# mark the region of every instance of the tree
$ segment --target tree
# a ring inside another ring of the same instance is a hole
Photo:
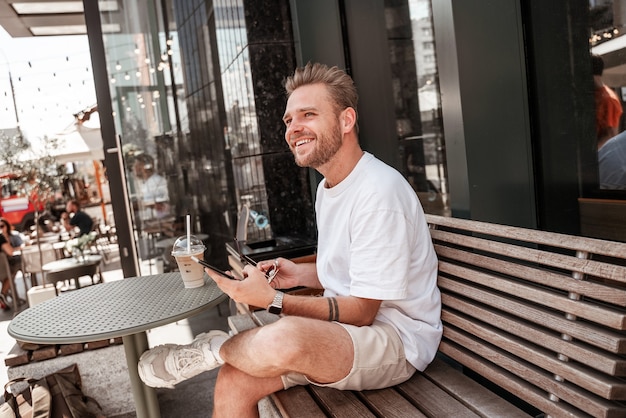
[[[19,131],[16,131],[16,134],[10,134],[5,131],[0,131],[0,160],[5,167],[14,167],[20,164],[19,156],[30,147],[30,145],[27,140],[23,137]]]
[[[60,178],[64,173],[60,172],[54,153],[59,147],[59,139],[44,137],[40,147],[32,147],[30,142],[20,133],[10,136],[3,131],[0,134],[0,161],[5,172],[11,172],[23,180],[23,189],[30,202],[37,208],[44,206],[60,187]]]
[[[44,264],[40,244],[40,236],[41,232],[40,221],[41,209],[45,209],[46,205],[60,187],[60,179],[64,173],[60,172],[53,152],[59,148],[59,140],[55,138],[51,139],[44,137],[41,146],[35,148],[19,131],[13,135],[8,135],[3,130],[0,134],[0,161],[2,165],[2,171],[11,173],[22,180],[22,188],[24,195],[35,208],[35,223],[40,260],[40,264]]]

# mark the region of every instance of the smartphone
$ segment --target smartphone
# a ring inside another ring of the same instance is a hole
[[[197,263],[221,275],[222,276],[232,280],[236,280],[236,278],[221,270],[211,265],[205,261],[201,260],[194,256],[190,258]]]

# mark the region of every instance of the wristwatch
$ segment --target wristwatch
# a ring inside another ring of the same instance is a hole
[[[267,311],[273,314],[281,314],[283,307],[283,301],[284,293],[280,291],[277,291],[271,304],[268,306]]]

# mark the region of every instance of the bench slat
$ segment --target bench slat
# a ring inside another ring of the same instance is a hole
[[[370,411],[365,406],[353,392],[349,391],[343,391],[325,387],[321,387],[310,384],[307,388],[316,399],[319,404],[335,418],[353,418],[356,416],[366,418],[370,417],[375,418],[375,415]]]
[[[328,416],[317,404],[313,399],[310,394],[304,386],[298,386],[287,389],[289,390],[282,390],[270,395],[274,405],[279,411],[283,418],[297,418],[302,417],[321,418],[325,418]]]
[[[464,334],[460,334],[454,329],[444,330],[444,335],[454,336],[455,341],[462,339],[476,353],[481,354],[494,351],[485,345],[485,341],[502,350],[539,367],[551,373],[559,376],[605,399],[616,400],[626,400],[626,384],[624,380],[603,374],[591,369],[581,366],[574,362],[561,361],[548,351],[518,337],[500,332],[485,324],[479,324],[466,319],[458,315],[446,312],[445,317],[446,323],[454,325],[478,338],[471,338]]]
[[[413,404],[394,389],[389,388],[388,389],[361,391],[363,392],[356,392],[357,396],[373,411],[376,416],[388,418],[426,418],[427,416],[418,411]]]
[[[609,418],[605,410],[590,415],[564,402],[554,402],[550,399],[545,391],[541,390],[508,371],[510,364],[504,364],[503,367],[499,367],[474,354],[458,345],[444,339],[441,343],[439,348],[441,352],[458,362],[463,364],[469,369],[477,372],[484,377],[510,393],[523,399],[542,411],[547,415],[551,415],[557,417],[602,417]],[[494,361],[500,361],[495,356],[490,358]]]
[[[617,354],[624,354],[626,350],[626,335],[586,323],[570,320],[547,309],[518,302],[514,299],[481,289],[440,276],[438,282],[440,289],[449,291],[464,296],[518,317],[549,328],[561,333],[571,336],[595,346]]]
[[[255,311],[251,312],[251,314],[254,320],[261,326],[270,324],[280,319],[280,316],[275,314],[270,313],[264,310],[258,310],[260,311]]]
[[[454,310],[462,312],[485,323],[490,324],[514,335],[522,336],[527,340],[586,365],[613,376],[626,376],[626,359],[608,352],[580,342],[563,339],[558,333],[550,333],[544,328],[538,327],[527,321],[520,320],[502,312],[497,312],[472,303],[450,294],[442,293],[442,300],[444,307],[443,311],[447,315],[455,315],[444,306],[454,306]]]
[[[568,235],[510,226],[484,222],[426,214],[426,219],[429,224],[447,227],[472,232],[486,234],[504,238],[520,240],[539,244],[585,252],[624,259],[626,256],[626,243],[614,242],[598,239]]]
[[[485,387],[463,374],[458,370],[441,360],[436,358],[426,369],[423,374],[437,385],[475,411],[482,417],[528,418],[528,414],[506,401],[501,397],[492,392],[485,390]]]
[[[528,262],[571,271],[617,281],[624,283],[626,280],[626,267],[606,263],[537,249],[479,238],[465,235],[460,235],[449,232],[438,230],[431,230],[431,235],[434,241],[440,240],[451,244],[460,245],[474,250],[478,250],[509,257],[511,257]]]
[[[578,280],[569,275],[537,268],[513,262],[486,256],[440,245],[435,245],[436,251],[440,259],[451,259],[496,272],[519,278],[542,285],[582,295],[605,302],[615,304],[623,307],[626,306],[626,289],[610,285],[597,283],[585,280]]]
[[[464,267],[458,266],[441,261],[439,265],[440,272],[455,276],[511,295],[518,299],[525,299],[534,304],[540,304],[550,308],[559,310],[565,313],[570,313],[598,324],[618,330],[626,330],[626,311],[616,309],[608,305],[603,305],[589,301],[569,299],[566,295],[528,285],[521,282],[507,279],[480,272]],[[440,276],[439,283],[449,279]]]
[[[229,328],[234,332],[232,333],[237,334],[243,331],[255,328],[257,327],[257,325],[252,318],[248,315],[236,315],[228,317]]]
[[[553,373],[535,365],[533,361],[527,361],[495,346],[485,345],[463,331],[449,327],[446,332],[444,345],[451,346],[453,350],[441,349],[442,352],[472,368],[467,362],[469,356],[480,362],[487,363],[491,366],[485,369],[485,364],[474,370],[491,381],[505,388],[507,384],[500,372],[506,371],[515,375],[517,379],[524,379],[526,387],[520,389],[505,389],[529,401],[537,401],[529,391],[529,387],[547,397],[547,394],[553,394],[567,404],[595,416],[602,416],[618,412],[626,417],[626,408],[623,403],[609,400],[579,387],[579,381],[558,380]],[[461,351],[465,354],[458,359],[458,355],[454,350]],[[532,403],[545,412],[541,403]],[[594,382],[594,389],[600,388],[599,382]]]
[[[428,416],[433,417],[458,417],[475,418],[480,416],[470,410],[456,399],[419,373],[416,373],[411,379],[397,386],[397,390],[406,396],[416,400],[419,404],[419,408]]]

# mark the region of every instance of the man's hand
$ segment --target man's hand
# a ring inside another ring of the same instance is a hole
[[[297,264],[285,258],[278,258],[274,260],[269,260],[258,262],[257,267],[264,273],[271,271],[272,268],[277,268],[278,271],[271,281],[271,286],[276,289],[288,289],[300,286],[316,289],[321,289],[322,287],[318,280],[315,263],[303,263]]]
[[[254,266],[248,265],[243,269],[244,280],[232,280],[221,276],[205,267],[205,272],[214,280],[220,289],[238,303],[242,303],[262,308],[266,308],[272,302],[276,292],[268,283],[264,273]]]

